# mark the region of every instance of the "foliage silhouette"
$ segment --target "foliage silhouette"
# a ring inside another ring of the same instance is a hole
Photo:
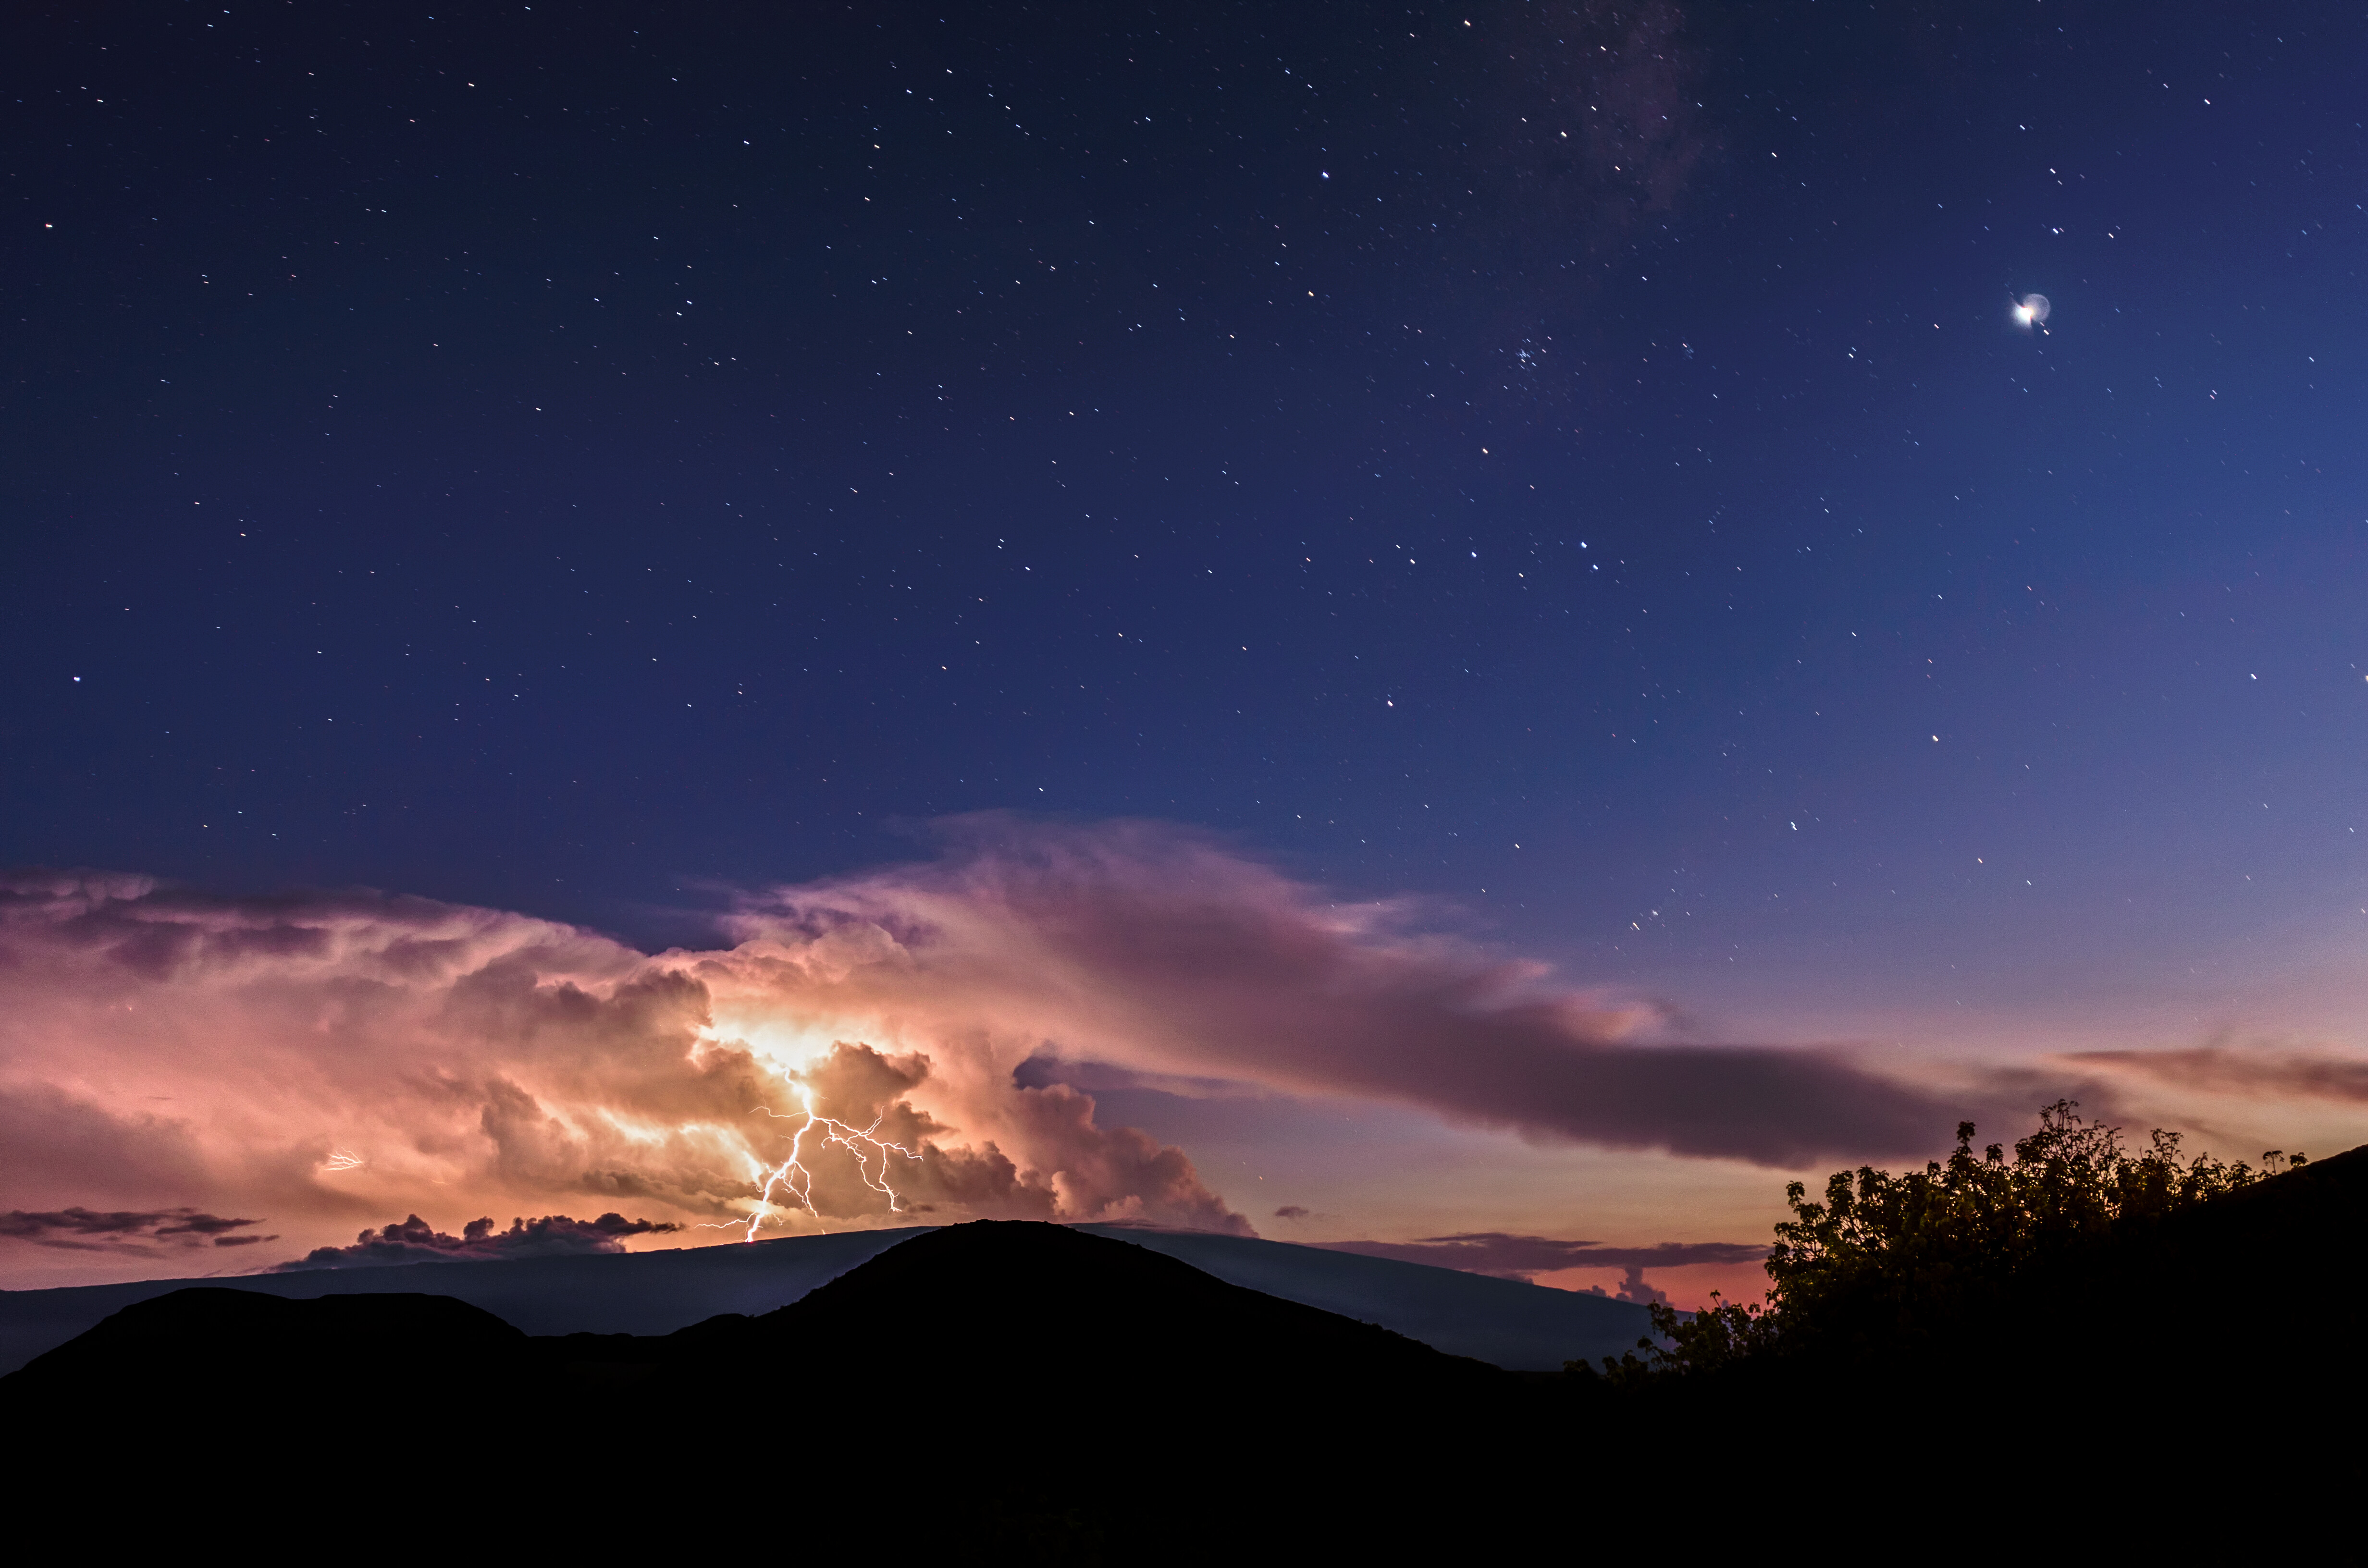
[[[1898,1359],[1930,1355],[1959,1336],[1972,1315],[1998,1310],[2039,1278],[2113,1241],[2259,1182],[2266,1175],[2307,1165],[2306,1156],[2269,1151],[2262,1168],[2181,1153],[2180,1135],[2157,1129],[2142,1151],[2125,1149],[2119,1128],[2084,1121],[2070,1100],[2043,1108],[2037,1130],[2016,1142],[2011,1162],[1996,1142],[1975,1154],[1973,1122],[1961,1122],[1950,1158],[1899,1175],[1867,1166],[1831,1175],[1819,1202],[1797,1181],[1786,1188],[1793,1219],[1780,1223],[1765,1267],[1771,1283],[1762,1303],[1736,1303],[1714,1295],[1710,1308],[1689,1315],[1659,1303],[1650,1309],[1657,1336],[1603,1368],[1616,1384],[1712,1371],[1771,1358]],[[1565,1369],[1590,1376],[1594,1369],[1575,1361]]]

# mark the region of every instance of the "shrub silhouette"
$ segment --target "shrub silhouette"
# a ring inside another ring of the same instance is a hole
[[[1907,1359],[1930,1353],[1982,1312],[2108,1242],[2256,1183],[2264,1175],[2306,1164],[2304,1154],[2265,1153],[2263,1169],[2181,1153],[2180,1135],[2156,1129],[2143,1151],[2125,1150],[2119,1128],[2084,1121],[2069,1099],[2042,1108],[2038,1129],[2015,1143],[2011,1161],[1998,1143],[1975,1153],[1973,1122],[1961,1122],[1950,1158],[1899,1175],[1868,1166],[1833,1174],[1817,1201],[1796,1181],[1786,1189],[1793,1219],[1780,1223],[1765,1267],[1771,1283],[1762,1303],[1734,1303],[1714,1295],[1709,1309],[1687,1315],[1663,1304],[1650,1308],[1657,1337],[1604,1368],[1615,1382],[1637,1382],[1771,1358]]]

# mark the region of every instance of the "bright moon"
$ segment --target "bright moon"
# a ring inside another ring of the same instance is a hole
[[[2033,293],[2025,296],[2013,306],[2013,313],[2020,324],[2029,326],[2043,323],[2048,318],[2051,307],[2050,302],[2044,295]]]

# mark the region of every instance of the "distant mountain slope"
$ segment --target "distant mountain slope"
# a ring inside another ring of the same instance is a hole
[[[1108,1238],[1054,1223],[981,1221],[920,1234],[769,1314],[700,1325],[674,1337],[703,1361],[776,1367],[805,1360],[809,1377],[838,1377],[886,1399],[904,1384],[937,1402],[988,1402],[1007,1414],[1049,1402],[1067,1410],[1122,1382],[1128,1396],[1170,1413],[1244,1399],[1281,1400],[1294,1390],[1360,1388],[1401,1399],[1424,1391],[1469,1392],[1507,1382],[1500,1370],[1369,1324],[1233,1284],[1126,1236]],[[814,1367],[815,1347],[830,1347],[829,1366]]]
[[[1122,1375],[1136,1396],[1198,1403],[1315,1384],[1463,1391],[1500,1383],[1500,1370],[1362,1322],[1227,1283],[1156,1250],[1049,1223],[982,1221],[916,1233],[790,1303],[757,1314],[722,1313],[665,1335],[575,1334],[531,1337],[484,1309],[447,1295],[411,1291],[349,1292],[302,1299],[218,1286],[188,1287],[131,1304],[0,1381],[8,1400],[108,1391],[106,1404],[179,1402],[211,1388],[249,1401],[262,1389],[285,1394],[335,1384],[371,1362],[435,1366],[438,1373],[570,1381],[573,1369],[591,1365],[647,1367],[661,1375],[670,1400],[696,1398],[701,1389],[736,1392],[747,1369],[794,1368],[806,1392],[840,1381],[883,1399],[901,1382],[927,1384],[929,1399],[987,1399],[1023,1408],[1056,1400],[1046,1372],[1054,1361],[1100,1388]],[[454,1277],[452,1269],[431,1267],[424,1284]]]
[[[466,1301],[531,1335],[600,1334],[661,1335],[720,1313],[759,1314],[791,1301],[927,1228],[916,1227],[624,1255],[494,1262],[434,1263],[203,1279],[160,1280],[0,1294],[0,1375],[12,1370],[127,1306],[193,1286],[219,1286],[294,1299],[365,1293],[426,1292]],[[1240,1237],[1120,1226],[1083,1226],[1084,1232],[1140,1244],[1235,1284],[1388,1328],[1442,1350],[1514,1369],[1555,1369],[1566,1359],[1622,1354],[1649,1327],[1643,1309],[1628,1303],[1432,1267]]]
[[[780,1307],[922,1230],[899,1228],[644,1253],[486,1262],[427,1263],[198,1279],[172,1279],[0,1293],[0,1375],[13,1370],[130,1305],[191,1287],[221,1287],[292,1299],[405,1292],[449,1296],[473,1305],[532,1335],[587,1333],[660,1335],[719,1312],[759,1313]]]
[[[408,1292],[376,1292],[294,1301],[250,1290],[195,1286],[131,1304],[0,1381],[0,1400],[13,1412],[28,1402],[100,1413],[110,1423],[219,1399],[253,1408],[259,1401],[303,1399],[347,1381],[355,1369],[386,1358],[436,1369],[438,1376],[510,1373],[531,1353],[532,1340],[496,1316],[447,1296]]]
[[[1505,1529],[1507,1500],[1538,1495],[1565,1465],[1609,1440],[1555,1419],[1556,1390],[1351,1319],[1230,1284],[1153,1248],[1051,1223],[981,1221],[915,1234],[780,1309],[712,1318],[663,1337],[584,1335],[534,1338],[451,1298],[390,1291],[289,1301],[243,1289],[191,1288],[133,1304],[0,1382],[0,1426],[43,1435],[14,1472],[29,1495],[62,1495],[98,1473],[138,1478],[110,1526],[185,1525],[185,1499],[269,1497],[274,1524],[332,1530],[366,1547],[381,1527],[407,1542],[583,1542],[604,1553],[678,1546],[685,1528],[709,1540],[810,1551],[827,1543],[886,1550],[954,1546],[980,1561],[1193,1562],[1407,1545],[1427,1528],[1468,1543]],[[476,1269],[431,1269],[429,1282]]]
[[[1179,1259],[1232,1283],[1386,1327],[1442,1350],[1514,1370],[1559,1370],[1566,1360],[1622,1355],[1651,1330],[1646,1310],[1634,1303],[1456,1270],[1282,1243],[1209,1233],[1091,1224],[1077,1229],[1137,1244]]]

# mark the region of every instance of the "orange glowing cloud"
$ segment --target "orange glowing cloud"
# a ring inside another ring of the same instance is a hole
[[[989,1042],[949,1034],[893,1051],[784,1032],[863,1018],[801,1004],[799,978],[774,955],[760,966],[732,954],[643,955],[600,936],[526,916],[361,892],[232,900],[113,875],[21,875],[0,886],[0,1203],[33,1214],[97,1204],[192,1204],[267,1213],[292,1244],[348,1241],[356,1224],[402,1215],[617,1209],[739,1233],[787,1144],[787,1128],[757,1108],[814,1105],[911,1149],[891,1175],[894,1207],[912,1214],[1146,1219],[1235,1231],[1247,1226],[1203,1186],[1184,1154],[1132,1130],[1099,1127],[1090,1097],[1068,1087],[1018,1088]],[[785,1204],[764,1210],[771,1224],[874,1222],[894,1211],[841,1150],[811,1157],[813,1214]],[[711,981],[727,982],[734,1007],[775,1028],[754,1043],[720,1021]],[[818,975],[845,939],[814,944]]]
[[[362,892],[231,899],[109,874],[21,874],[0,884],[0,1204],[28,1213],[185,1206],[265,1218],[290,1248],[349,1241],[359,1223],[576,1212],[712,1229],[716,1240],[758,1228],[994,1215],[1249,1229],[1178,1151],[1134,1129],[1102,1126],[1070,1065],[1174,1081],[1220,1079],[1278,1093],[1387,1099],[1528,1137],[1772,1162],[1922,1150],[1959,1107],[1818,1051],[1643,1043],[1640,1011],[1549,985],[1542,971],[1406,928],[1404,909],[1341,905],[1207,838],[1144,824],[1051,830],[985,818],[961,824],[939,859],[752,898],[730,922],[733,946],[645,955],[596,933],[521,915]],[[843,1134],[804,1138],[803,1165],[784,1179],[783,1159],[810,1115]]]

